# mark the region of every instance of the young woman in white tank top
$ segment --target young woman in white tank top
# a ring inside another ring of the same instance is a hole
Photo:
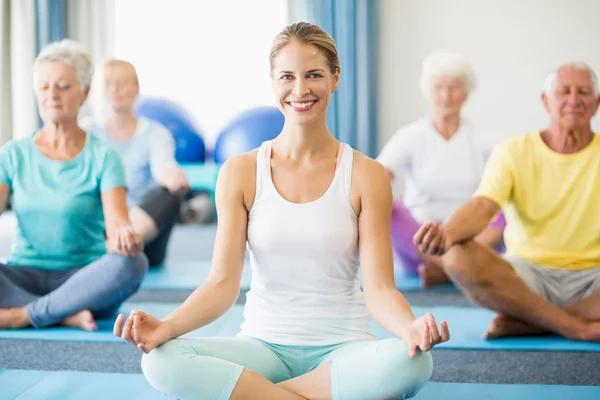
[[[431,313],[415,319],[407,302],[394,285],[390,224],[392,200],[391,186],[386,170],[378,163],[336,140],[329,132],[326,123],[326,112],[331,96],[339,84],[340,68],[333,40],[317,26],[299,22],[288,27],[275,38],[271,54],[271,74],[276,101],[286,119],[284,129],[276,139],[264,143],[254,151],[231,158],[222,168],[217,188],[218,227],[210,278],[172,314],[161,320],[141,311],[132,312],[123,326],[124,317],[120,316],[115,324],[115,333],[143,350],[142,369],[147,379],[157,389],[178,399],[306,399],[369,399],[408,398],[414,396],[428,380],[432,374],[431,347],[449,339],[448,325],[444,322],[438,325]],[[182,339],[178,337],[213,322],[233,306],[238,296],[246,248],[249,252],[253,277],[245,308],[243,325],[237,337]],[[370,318],[398,338],[378,341],[371,330]],[[364,294],[357,277],[360,264]]]

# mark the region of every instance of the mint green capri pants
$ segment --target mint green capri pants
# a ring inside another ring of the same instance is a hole
[[[182,400],[229,399],[244,367],[262,375],[272,382],[277,383],[302,375],[332,360],[331,373],[332,400],[407,399],[415,396],[431,377],[433,365],[431,354],[418,352],[416,358],[410,358],[407,346],[400,339],[363,340],[325,346],[287,346],[271,344],[251,337],[231,337],[227,338],[181,338],[172,340],[156,348],[142,357],[142,370],[147,380],[153,387],[169,396]]]

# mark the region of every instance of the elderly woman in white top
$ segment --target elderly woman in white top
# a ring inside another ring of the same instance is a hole
[[[424,255],[413,242],[413,236],[425,220],[443,221],[459,206],[470,199],[478,185],[490,148],[486,147],[474,128],[460,116],[462,107],[475,86],[475,75],[470,62],[461,55],[445,52],[437,52],[428,56],[423,65],[421,88],[429,102],[431,111],[429,115],[411,123],[397,131],[382,149],[378,159],[386,168],[392,180],[403,177],[405,190],[403,199],[395,201],[391,224],[391,232],[395,253],[407,275],[419,274],[425,287],[449,282],[440,265],[436,249]],[[481,243],[498,250],[503,246],[502,236],[505,223],[503,215],[499,216],[478,238]]]

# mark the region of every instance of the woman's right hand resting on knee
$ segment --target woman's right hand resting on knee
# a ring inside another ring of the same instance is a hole
[[[111,190],[104,193],[102,197],[102,203],[105,215],[107,238],[106,244],[108,252],[120,254],[126,256],[134,256],[143,251],[144,245],[141,236],[132,227],[127,206],[126,195],[126,191],[124,187],[120,187]]]
[[[130,224],[126,226],[121,226],[114,230],[114,234],[110,236],[107,242],[107,250],[112,253],[115,253],[127,256],[134,256],[143,251],[144,245],[141,237]]]
[[[162,319],[140,310],[133,311],[126,321],[124,315],[119,315],[115,322],[114,333],[146,353],[166,342],[207,325],[216,320],[234,305],[239,293],[246,249],[248,211],[251,207],[249,196],[245,194],[254,189],[255,181],[256,157],[255,152],[231,158],[220,169],[216,190],[216,203],[219,219],[210,274],[206,282],[194,291],[178,309]]]
[[[171,339],[171,335],[168,325],[154,316],[139,310],[133,310],[123,326],[125,318],[123,314],[119,315],[116,320],[113,331],[114,335],[119,336],[128,342],[136,346],[145,353],[148,353],[156,347],[166,342]]]

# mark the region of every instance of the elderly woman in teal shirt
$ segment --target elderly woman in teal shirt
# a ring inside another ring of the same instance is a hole
[[[88,94],[93,73],[93,65],[89,56],[74,42],[66,40],[46,46],[34,62],[34,82],[38,105],[44,126],[34,135],[5,144],[0,151],[0,200],[3,208],[9,192],[13,195],[12,206],[17,219],[17,235],[9,260],[0,266],[0,329],[33,327],[43,328],[59,324],[90,330],[97,330],[96,319],[113,315],[122,303],[138,289],[148,267],[141,239],[131,226],[127,210],[124,166],[118,153],[78,126],[78,113]]]

